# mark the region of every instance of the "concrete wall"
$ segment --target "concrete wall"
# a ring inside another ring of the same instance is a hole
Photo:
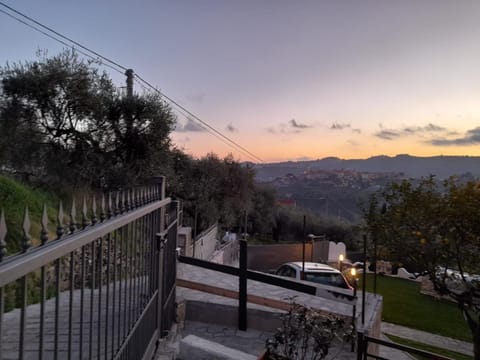
[[[238,264],[239,254],[239,240],[233,240],[225,243],[221,245],[219,249],[215,251],[209,259],[209,261],[222,264],[228,265],[232,265],[234,266]]]
[[[180,227],[178,228],[177,239],[177,245],[181,250],[181,254],[187,256],[192,256],[192,249],[193,251],[192,242],[192,228],[190,227]]]
[[[217,243],[218,225],[216,224],[200,234],[196,239],[195,243],[193,244],[194,248],[192,250],[192,256],[196,258],[205,260],[209,259],[217,248]]]
[[[339,255],[342,254],[347,258],[346,255],[346,247],[344,243],[342,242],[337,243],[330,241],[325,241],[325,243],[328,243],[328,262],[338,262],[339,258]]]

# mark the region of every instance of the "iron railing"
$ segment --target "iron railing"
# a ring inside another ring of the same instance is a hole
[[[384,346],[402,351],[414,355],[419,356],[423,359],[440,360],[454,360],[450,358],[430,352],[403,345],[380,339],[373,337],[368,336],[361,332],[357,332],[357,340],[358,344],[357,349],[357,360],[377,359],[378,360],[394,360],[392,359],[386,359],[372,352],[369,352],[369,344],[374,344]]]
[[[319,284],[314,285],[310,285],[304,282],[297,282],[297,281],[247,269],[247,244],[245,240],[240,240],[239,263],[239,267],[235,267],[211,262],[191,257],[183,256],[178,257],[179,262],[188,264],[231,275],[238,277],[239,284],[238,291],[239,306],[238,307],[238,326],[240,330],[247,330],[247,280],[252,280],[316,296],[342,303],[352,305],[352,324],[356,319],[355,307],[357,300],[356,294],[346,289],[334,289],[330,286],[325,287]]]
[[[82,205],[81,220],[77,221],[76,206],[73,200],[68,223],[64,225],[64,211],[60,203],[54,239],[50,239],[47,208],[44,207],[41,225],[40,243],[32,247],[30,233],[31,227],[28,209],[25,210],[20,254],[5,255],[7,230],[3,210],[0,216],[0,359],[148,359],[154,352],[159,338],[165,334],[174,320],[175,276],[176,272],[175,249],[177,228],[178,204],[165,197],[165,180],[161,181],[152,185],[102,196],[98,212],[95,197],[91,200],[88,207],[85,198]]]

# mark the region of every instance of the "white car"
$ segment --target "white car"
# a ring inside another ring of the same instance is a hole
[[[302,261],[294,262],[285,263],[276,270],[275,274],[281,276],[292,278],[298,280],[303,280],[313,282],[319,284],[337,287],[345,289],[353,289],[340,271],[325,264],[310,262],[305,262],[305,272],[302,279]]]

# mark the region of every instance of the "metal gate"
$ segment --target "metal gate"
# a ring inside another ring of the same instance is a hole
[[[41,232],[38,237],[39,245],[31,246],[31,225],[28,208],[25,212],[20,253],[5,256],[7,231],[4,213],[0,217],[0,359],[147,359],[153,355],[158,339],[169,330],[175,316],[175,280],[176,272],[175,251],[178,220],[178,204],[164,197],[164,178],[162,182],[149,186],[119,192],[88,201],[83,199],[81,219],[77,221],[76,204],[72,202],[68,223],[64,223],[63,206],[59,206],[55,226],[49,226],[49,217],[45,206],[41,222]],[[97,212],[97,200],[101,204]]]

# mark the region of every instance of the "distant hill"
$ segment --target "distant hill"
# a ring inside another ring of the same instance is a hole
[[[334,157],[330,157],[317,160],[292,162],[294,161],[254,165],[257,175],[257,180],[262,181],[269,181],[289,173],[296,174],[302,173],[306,170],[323,170],[346,169],[364,172],[402,172],[406,177],[413,178],[418,178],[428,176],[432,174],[441,179],[449,177],[453,175],[460,175],[468,173],[472,176],[476,178],[480,177],[480,157],[474,156],[447,156],[419,157],[407,155],[398,155],[393,157],[385,156],[377,156],[366,159],[355,159],[347,160]]]

